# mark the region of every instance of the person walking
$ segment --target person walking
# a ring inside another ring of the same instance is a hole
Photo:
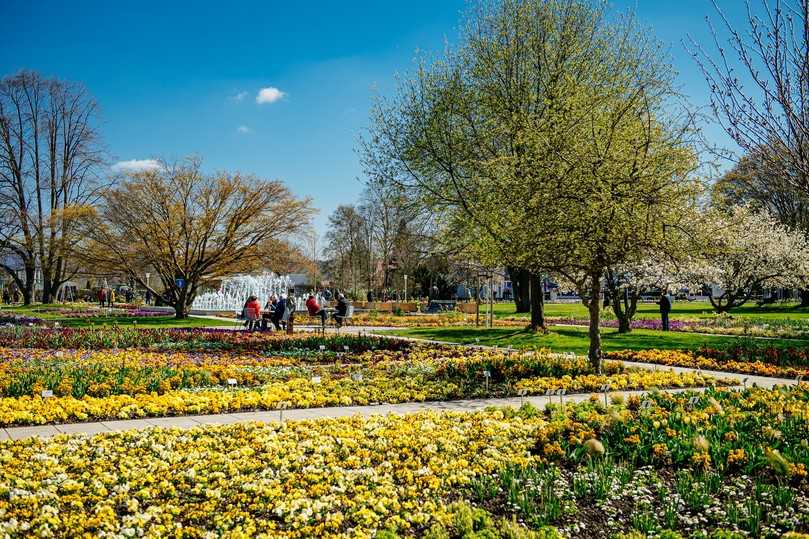
[[[97,298],[99,302],[99,305],[102,309],[105,305],[106,297],[106,292],[104,288],[100,288],[97,294]]]
[[[108,303],[108,307],[113,307],[113,303],[115,302],[115,293],[114,289],[111,288],[107,296]]]
[[[657,303],[660,307],[661,318],[662,326],[662,331],[669,331],[669,314],[671,310],[672,306],[671,301],[665,290],[661,294],[660,299]]]
[[[152,298],[152,294],[151,290],[147,289],[145,295],[145,304],[150,306]]]

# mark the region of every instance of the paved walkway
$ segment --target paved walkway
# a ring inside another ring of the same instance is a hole
[[[392,414],[401,415],[430,410],[437,411],[454,411],[467,412],[478,411],[493,406],[508,406],[517,407],[528,402],[540,409],[550,402],[560,403],[560,396],[527,396],[521,397],[444,401],[416,402],[393,404],[383,404],[364,406],[349,406],[250,412],[124,420],[6,428],[0,430],[0,441],[25,439],[36,436],[47,437],[63,434],[73,434],[92,435],[100,433],[135,429],[139,430],[156,427],[168,428],[172,427],[183,428],[257,421],[265,422],[340,417],[359,415],[365,417],[376,415]],[[589,399],[593,392],[562,396],[563,403],[579,402]],[[648,390],[612,392],[608,394],[628,396],[647,394]],[[672,389],[671,392],[682,392],[688,389]],[[703,391],[705,388],[696,388],[695,391]],[[603,394],[598,393],[599,398],[603,398]]]
[[[519,406],[526,401],[540,408],[550,401],[559,402],[559,397],[535,396],[524,397],[422,402],[317,408],[249,412],[123,420],[5,428],[0,430],[0,441],[25,439],[36,436],[47,437],[63,434],[77,434],[92,435],[97,433],[158,427],[174,427],[185,428],[208,425],[217,425],[256,421],[268,422],[272,421],[343,417],[354,415],[369,416],[377,414],[407,414],[425,410],[446,411],[476,411],[492,406]],[[736,381],[739,386],[755,386],[769,388],[779,385],[794,385],[797,380],[749,375],[727,372],[703,370],[685,367],[673,367],[655,364],[624,361],[627,366],[653,370],[672,370],[679,373],[697,372],[719,378],[728,378]],[[564,402],[579,402],[590,398],[595,393],[582,393],[564,396]],[[353,326],[342,329],[352,333],[369,333],[383,328]],[[431,341],[406,337],[383,335],[390,338],[438,344],[458,344],[442,341]],[[645,390],[612,392],[609,395],[642,395],[650,392]],[[701,392],[704,388],[670,389],[665,391],[676,392],[692,390]],[[468,344],[463,346],[481,348],[495,348]]]

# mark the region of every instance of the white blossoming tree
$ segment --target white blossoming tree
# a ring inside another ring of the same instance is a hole
[[[745,304],[759,290],[772,287],[795,288],[806,286],[809,281],[809,243],[804,235],[799,232],[788,229],[767,213],[757,213],[746,207],[740,206],[733,209],[730,215],[712,211],[707,217],[708,224],[705,229],[710,239],[705,253],[692,264],[690,280],[712,285],[709,299],[715,310],[720,313]]]
[[[628,263],[608,268],[605,274],[605,289],[610,301],[610,305],[619,323],[619,333],[626,333],[631,331],[631,322],[636,313],[638,301],[644,292],[656,290],[664,291],[670,288],[694,287],[688,279],[688,275],[679,268],[683,266],[674,260],[655,256],[649,256],[635,263]]]

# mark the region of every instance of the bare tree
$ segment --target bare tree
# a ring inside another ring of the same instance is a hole
[[[762,0],[756,7],[747,2],[747,27],[744,32],[734,28],[715,2],[713,3],[727,37],[722,38],[712,25],[715,52],[711,53],[693,39],[689,39],[691,52],[701,68],[711,91],[711,105],[718,120],[731,138],[748,154],[753,154],[770,169],[782,171],[784,180],[805,195],[809,195],[809,21],[807,15],[809,0]]]
[[[72,277],[79,268],[71,263],[71,252],[79,238],[78,231],[82,219],[87,216],[98,194],[98,174],[103,161],[103,153],[95,128],[98,113],[96,104],[81,85],[41,77],[36,73],[23,71],[0,81],[0,206],[3,215],[0,225],[0,249],[6,256],[0,267],[10,275],[22,292],[25,304],[32,302],[37,268],[41,271],[43,284],[42,302],[51,302],[61,285]],[[23,276],[18,275],[14,260],[22,266]]]
[[[308,200],[297,200],[282,183],[236,174],[221,173],[206,175],[201,172],[199,162],[191,161],[185,164],[172,166],[163,163],[159,169],[135,174],[104,194],[102,203],[86,232],[88,240],[82,251],[83,259],[99,271],[120,272],[174,306],[177,318],[184,318],[200,287],[204,282],[231,274],[262,268],[277,269],[288,261],[292,248],[291,240],[309,227],[312,212]],[[145,271],[155,272],[163,289],[146,284]]]

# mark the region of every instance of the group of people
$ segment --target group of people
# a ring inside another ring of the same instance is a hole
[[[4,287],[3,291],[2,296],[3,303],[7,305],[13,303],[18,303],[20,300],[20,294],[19,290],[15,287]]]
[[[100,288],[98,291],[96,296],[100,307],[112,307],[116,299],[116,293],[114,288]],[[125,303],[132,303],[134,299],[135,295],[134,291],[130,288],[126,288],[122,290]],[[147,296],[151,293],[147,291]]]
[[[242,315],[245,320],[244,326],[249,330],[268,329],[268,324],[271,323],[277,331],[283,329],[291,333],[292,327],[294,323],[294,315],[295,307],[294,302],[282,294],[281,296],[272,295],[265,304],[263,312],[257,297],[253,295],[249,296],[244,306]]]
[[[116,297],[114,289],[110,288],[100,288],[97,293],[97,299],[101,308],[108,307],[112,307],[115,301]]]
[[[270,322],[278,332],[283,329],[288,333],[292,332],[296,307],[294,297],[271,295],[262,310],[257,296],[251,295],[244,304],[242,315],[245,321],[244,325],[247,330],[268,330]],[[320,317],[321,326],[325,326],[328,316],[328,312],[318,302],[313,293],[309,295],[305,303],[308,314],[313,317]],[[341,292],[337,297],[337,301],[333,317],[337,326],[341,327],[348,315],[349,308],[348,301]]]

